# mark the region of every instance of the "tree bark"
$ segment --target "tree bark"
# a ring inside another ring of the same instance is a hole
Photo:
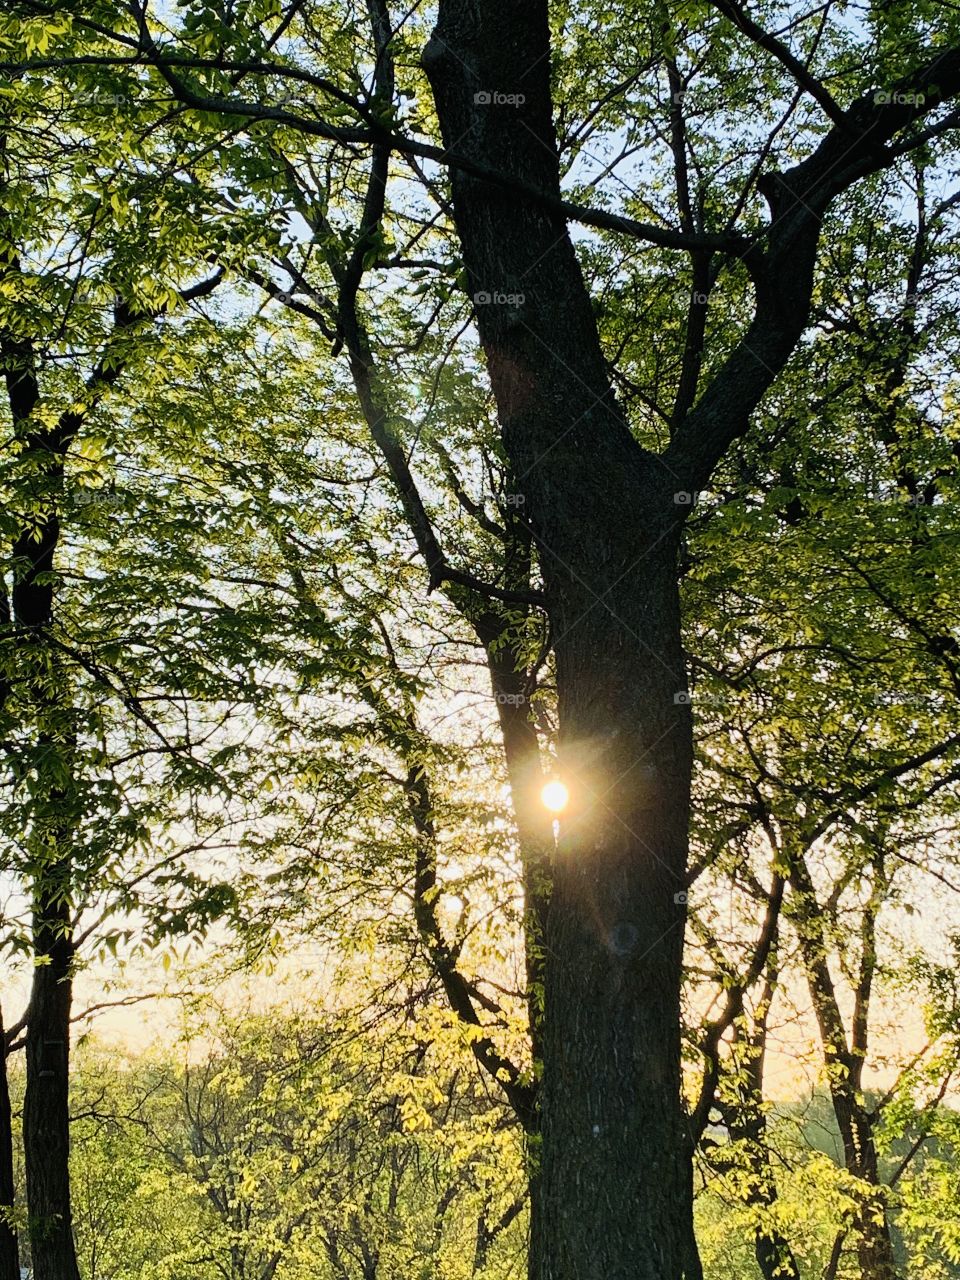
[[[542,1061],[544,977],[543,965],[544,927],[550,895],[550,862],[554,841],[552,823],[539,798],[544,779],[538,732],[531,715],[529,673],[518,669],[513,647],[503,642],[506,626],[500,616],[488,610],[484,618],[474,621],[479,636],[485,644],[488,667],[500,728],[521,856],[525,904],[524,919],[524,942],[531,1050],[535,1065]]]
[[[19,667],[26,687],[30,689],[38,725],[36,756],[39,780],[29,836],[37,864],[33,886],[33,924],[34,968],[26,1031],[26,1088],[24,1101],[23,1138],[33,1280],[80,1280],[72,1230],[69,1163],[69,1047],[73,959],[73,874],[71,856],[77,814],[75,797],[63,786],[63,768],[72,780],[75,733],[73,710],[65,699],[62,675],[51,660],[46,641],[53,619],[53,589],[51,573],[61,530],[55,508],[49,511],[38,535],[26,530],[14,544],[14,557],[28,566],[13,587],[13,617],[17,632]],[[41,452],[51,490],[57,496],[62,485],[65,447],[60,437],[43,431],[27,435],[28,447]],[[16,413],[16,398],[11,394],[15,420],[25,422],[29,415]]]
[[[609,387],[588,295],[565,223],[555,215],[458,172],[453,175],[454,212],[507,451],[534,526],[552,621],[558,678],[562,769],[572,793],[570,816],[563,824],[545,930],[545,1006],[541,1165],[530,1265],[534,1280],[677,1280],[690,1260],[690,1153],[680,1101],[679,999],[692,747],[689,709],[677,696],[686,687],[676,571],[678,512],[667,468],[635,443]],[[546,5],[441,1],[438,27],[424,55],[446,145],[552,192],[559,191],[557,152],[552,130]],[[519,105],[493,102],[496,94],[523,98]]]
[[[534,1274],[539,1277],[672,1277],[696,1268],[690,1255],[691,1170],[680,1100],[679,1000],[690,761],[687,708],[673,704],[674,694],[685,686],[671,566],[649,562],[641,600],[618,599],[614,617],[597,610],[571,629],[557,649],[563,762],[575,791],[575,811],[561,838],[547,923],[543,1128],[542,1257]]]
[[[840,1134],[846,1171],[863,1182],[862,1202],[854,1221],[861,1280],[899,1280],[874,1134],[875,1115],[867,1108],[860,1085],[866,1053],[867,1014],[869,1006],[869,982],[857,994],[853,1044],[848,1039],[829,967],[823,929],[823,916],[802,850],[793,850],[791,860],[790,882],[793,892],[792,911],[808,985],[828,1066],[828,1081],[834,1113]]]
[[[28,834],[36,866],[33,882],[33,918],[34,970],[26,1031],[26,1082],[23,1133],[31,1257],[34,1280],[80,1280],[72,1232],[70,1201],[68,1071],[72,963],[72,874],[70,857],[76,814],[74,801],[64,786],[62,768],[72,779],[72,757],[75,746],[75,720],[47,642],[54,615],[53,568],[61,533],[58,509],[64,480],[64,459],[83,417],[74,412],[64,413],[53,428],[35,422],[32,415],[40,399],[32,342],[0,334],[0,350],[11,413],[26,461],[37,460],[36,494],[44,514],[39,527],[24,528],[13,544],[13,561],[22,567],[13,581],[12,608],[17,678],[28,693],[37,728],[35,756],[38,778]],[[6,270],[18,273],[19,265],[7,255]]]
[[[759,1213],[754,1233],[754,1251],[759,1271],[765,1280],[800,1280],[800,1269],[789,1242],[770,1219],[778,1201],[778,1190],[770,1156],[767,1119],[763,1103],[763,1085],[768,1015],[775,983],[768,977],[760,1002],[755,1025],[746,1039],[744,1060],[739,1066],[739,1077],[736,1100],[718,1105],[732,1141],[741,1143],[745,1153],[747,1177],[742,1194],[742,1199]]]
[[[0,1280],[20,1280],[18,1237],[10,1218],[15,1202],[15,1188],[13,1154],[13,1136],[12,1115],[7,1072],[7,1042],[2,1015],[0,1010]]]
[[[37,963],[34,974],[26,1039],[27,1084],[24,1105],[24,1144],[33,1280],[79,1280],[72,1228],[69,1171],[69,1046],[73,952],[70,936],[70,904],[56,876],[48,873],[35,907],[35,934]]]

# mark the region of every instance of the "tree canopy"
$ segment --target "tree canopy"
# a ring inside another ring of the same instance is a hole
[[[230,1280],[529,1278],[533,1280],[945,1280],[960,1273],[957,1146],[960,733],[960,422],[957,415],[960,18],[933,0],[908,4],[438,0],[429,6],[299,0],[9,0],[0,23],[0,939],[9,967],[0,990],[0,1280],[200,1276]]]

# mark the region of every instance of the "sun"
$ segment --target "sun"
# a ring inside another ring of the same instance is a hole
[[[560,813],[565,809],[569,800],[569,791],[565,784],[557,778],[546,783],[541,792],[541,800],[545,807],[553,813]]]

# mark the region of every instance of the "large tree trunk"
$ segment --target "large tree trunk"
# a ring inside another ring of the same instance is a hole
[[[69,1043],[72,985],[73,946],[70,937],[70,903],[64,891],[69,872],[65,867],[61,881],[49,870],[35,906],[35,943],[38,962],[34,973],[26,1040],[27,1081],[23,1117],[26,1182],[29,1212],[33,1280],[79,1280],[72,1228],[69,1173]]]
[[[679,1000],[692,748],[689,710],[677,696],[685,687],[676,566],[679,512],[664,465],[637,446],[610,391],[588,295],[565,224],[542,208],[455,169],[452,180],[456,221],[507,451],[536,534],[553,628],[558,678],[562,764],[573,798],[564,822],[545,933],[545,1004],[541,1168],[530,1274],[538,1280],[671,1280],[698,1270],[690,1251],[690,1156],[680,1099]],[[560,190],[549,90],[549,38],[545,4],[441,0],[439,24],[424,55],[447,147],[491,169],[498,168],[551,194]],[[520,105],[487,100],[495,95],[523,95]]]
[[[684,684],[672,563],[652,564],[652,555],[644,566],[639,597],[617,591],[614,617],[599,607],[571,627],[557,653],[563,760],[575,792],[574,813],[562,837],[548,918],[543,1113],[542,1259],[534,1274],[543,1280],[616,1277],[668,1278],[698,1272],[690,1249],[690,1169],[680,1102],[679,998],[684,915],[682,890],[686,851],[690,758],[686,708],[674,705],[673,696]]]
[[[12,1212],[15,1200],[12,1117],[6,1064],[7,1060],[7,1043],[2,1016],[0,1011],[0,1280],[20,1280],[18,1239],[9,1216]]]

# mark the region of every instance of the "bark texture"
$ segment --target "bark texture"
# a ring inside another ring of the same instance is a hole
[[[37,904],[35,933],[39,963],[35,970],[26,1040],[27,1086],[24,1103],[24,1142],[33,1280],[79,1280],[72,1229],[69,1171],[69,1041],[72,986],[72,946],[69,936],[69,907],[62,899],[58,901],[49,890],[49,881],[42,901]]]
[[[861,1204],[853,1224],[857,1240],[857,1254],[862,1280],[901,1280],[893,1245],[885,1188],[882,1181],[875,1135],[876,1114],[869,1109],[862,1088],[862,1074],[867,1052],[868,1015],[873,974],[876,961],[873,906],[866,910],[860,978],[856,989],[852,1033],[848,1038],[828,961],[823,916],[803,853],[793,850],[790,880],[793,891],[792,911],[811,998],[829,1068],[829,1090],[840,1135],[845,1169],[862,1182]]]
[[[12,1115],[7,1072],[7,1039],[3,1024],[2,1012],[0,1012],[0,1280],[20,1280],[18,1238],[9,1217],[15,1203],[15,1189],[13,1155],[13,1138]]]
[[[563,827],[545,928],[541,1165],[529,1269],[536,1280],[670,1280],[681,1275],[689,1245],[690,1171],[679,1083],[679,1002],[691,747],[689,709],[677,696],[685,687],[676,570],[679,518],[670,471],[637,445],[610,390],[588,294],[564,221],[544,208],[457,171],[453,177],[454,210],[507,452],[535,531],[554,633],[559,688],[562,766],[573,796]],[[546,6],[446,2],[423,60],[433,86],[446,146],[550,192],[559,192],[558,161],[551,120]]]

